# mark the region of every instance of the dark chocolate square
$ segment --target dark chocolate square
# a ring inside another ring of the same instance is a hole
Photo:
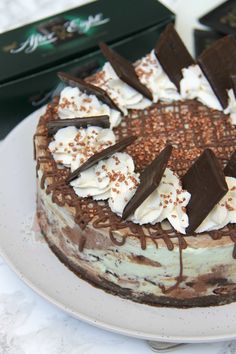
[[[232,82],[230,76],[236,74],[236,40],[231,35],[223,37],[214,43],[201,54],[198,58],[198,62],[203,72],[207,78],[213,90],[220,102],[223,108],[226,108],[228,105],[228,99],[227,90],[232,87]]]
[[[228,189],[225,179],[225,177],[218,160],[212,150],[206,148],[197,160],[196,160],[187,172],[182,178],[183,188],[191,194],[190,200],[187,206],[187,212],[189,219],[189,225],[186,232],[190,234],[194,232],[214,207],[222,198],[227,193]]]
[[[112,49],[109,47],[104,43],[100,43],[100,48],[103,54],[110,63],[112,67],[116,73],[118,77],[136,90],[146,97],[151,100],[153,99],[152,94],[146,86],[145,86],[140,82],[138,77],[132,64],[126,59],[117,53]]]
[[[189,53],[183,42],[174,28],[173,24],[169,24],[161,35],[155,47],[155,53],[161,65],[171,81],[175,84],[179,91],[180,89],[180,82],[182,78],[182,69],[194,64],[194,60]]]

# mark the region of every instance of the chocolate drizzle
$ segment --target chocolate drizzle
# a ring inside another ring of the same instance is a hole
[[[186,241],[182,238],[179,235],[178,239],[179,245],[179,274],[176,278],[176,283],[168,288],[167,288],[163,285],[159,284],[160,289],[161,289],[163,294],[167,294],[177,289],[181,282],[184,280],[183,275],[183,258],[182,256],[183,252],[182,252],[187,246]]]
[[[131,135],[139,136],[139,140],[127,147],[127,152],[133,157],[138,170],[143,170],[167,144],[171,144],[175,147],[169,161],[169,166],[180,175],[184,174],[191,165],[193,160],[199,156],[206,147],[211,148],[219,159],[222,166],[225,166],[236,146],[236,130],[231,126],[230,118],[219,111],[209,109],[196,101],[180,101],[169,104],[165,103],[156,104],[143,111],[131,111],[128,116],[124,117],[122,124],[114,130],[118,140]],[[123,220],[111,211],[106,202],[97,202],[90,198],[79,198],[74,191],[65,181],[69,174],[68,168],[62,169],[57,166],[47,147],[51,139],[45,132],[46,123],[57,118],[57,101],[53,106],[49,105],[46,114],[42,116],[36,133],[37,153],[37,167],[43,174],[40,181],[47,194],[51,193],[53,201],[61,206],[67,205],[74,209],[76,223],[84,230],[89,222],[94,228],[108,229],[111,240],[118,246],[123,245],[128,237],[139,239],[141,248],[145,249],[149,240],[158,248],[159,242],[164,242],[167,248],[172,251],[177,239],[183,248],[187,246],[189,235],[181,235],[170,226],[165,230],[160,223],[153,225],[140,225]],[[236,244],[236,225],[230,224],[220,230],[212,231],[208,233],[213,240],[218,240],[225,237],[230,237],[233,244]],[[86,239],[81,247],[86,245]],[[196,237],[204,237],[200,234]]]

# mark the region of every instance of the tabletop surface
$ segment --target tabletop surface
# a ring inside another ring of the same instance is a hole
[[[144,354],[152,352],[145,341],[126,337],[99,329],[72,318],[46,301],[36,294],[21,281],[0,257],[0,354],[109,354],[119,354]],[[62,0],[58,1],[42,0],[0,0],[0,33],[23,24],[60,12],[87,2],[86,0]],[[192,27],[201,28],[196,19],[223,1],[211,0],[163,0],[161,1],[177,14],[177,28],[191,52],[193,52],[193,46],[191,33]],[[236,354],[236,342],[223,342],[225,343],[193,344],[174,350],[175,354],[196,354],[200,353],[209,354]]]

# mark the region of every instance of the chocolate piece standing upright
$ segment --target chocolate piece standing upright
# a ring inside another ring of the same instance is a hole
[[[192,165],[182,179],[183,184],[183,188],[187,190],[191,195],[190,201],[187,206],[187,212],[189,219],[189,225],[186,231],[189,234],[193,233],[211,211],[213,208],[222,198],[226,194],[228,190],[224,175],[218,160],[211,149],[205,149],[198,159]]]
[[[227,90],[232,87],[232,82],[230,76],[236,74],[236,41],[233,36],[229,35],[222,38],[215,42],[200,55],[197,60],[203,72],[207,78],[215,94],[219,100],[223,108],[226,108],[228,105],[228,99]]]
[[[161,35],[155,47],[155,54],[158,60],[171,81],[174,83],[178,90],[180,90],[180,82],[182,78],[182,69],[194,64],[195,63],[181,39],[178,34],[174,28],[173,24],[169,24]]]
[[[56,133],[59,129],[70,126],[74,126],[78,128],[82,127],[84,128],[90,125],[94,126],[98,126],[104,128],[110,128],[109,117],[108,115],[101,115],[99,116],[80,117],[76,118],[62,119],[54,120],[50,121],[46,124],[48,129],[48,135],[52,135]]]
[[[125,207],[123,211],[122,218],[125,219],[135,212],[135,211],[148,197],[158,186],[160,182],[165,170],[173,148],[171,145],[167,145],[161,152],[143,171],[140,175],[140,183],[134,195],[130,200]]]
[[[153,99],[152,94],[147,87],[142,84],[139,79],[137,75],[133,66],[128,60],[121,56],[112,49],[108,47],[104,42],[100,43],[100,48],[103,54],[109,62],[119,78],[126,83],[132,87],[146,97],[151,100]]]
[[[231,155],[230,159],[224,169],[224,174],[227,176],[236,178],[236,151]]]
[[[90,95],[94,95],[100,100],[104,103],[108,105],[109,107],[119,111],[122,113],[120,109],[109,96],[106,91],[81,79],[77,77],[75,77],[67,73],[62,72],[58,72],[57,74],[61,81],[68,85],[72,87],[77,87],[83,92]]]
[[[78,177],[81,172],[91,167],[101,160],[109,157],[115,153],[121,151],[136,140],[136,136],[129,136],[119,141],[115,144],[97,153],[92,156],[84,163],[78,168],[69,175],[66,180],[67,184],[73,180]]]

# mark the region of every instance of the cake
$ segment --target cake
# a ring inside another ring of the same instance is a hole
[[[37,178],[37,212],[40,228],[50,248],[61,261],[78,276],[95,286],[112,294],[134,301],[154,306],[187,307],[221,305],[236,301],[236,157],[235,103],[236,45],[232,37],[224,37],[203,52],[196,62],[191,57],[172,25],[168,25],[158,41],[155,49],[132,65],[103,43],[101,49],[107,60],[102,70],[84,81],[64,73],[58,73],[65,86],[60,95],[47,106],[46,113],[41,116],[34,137]]]

